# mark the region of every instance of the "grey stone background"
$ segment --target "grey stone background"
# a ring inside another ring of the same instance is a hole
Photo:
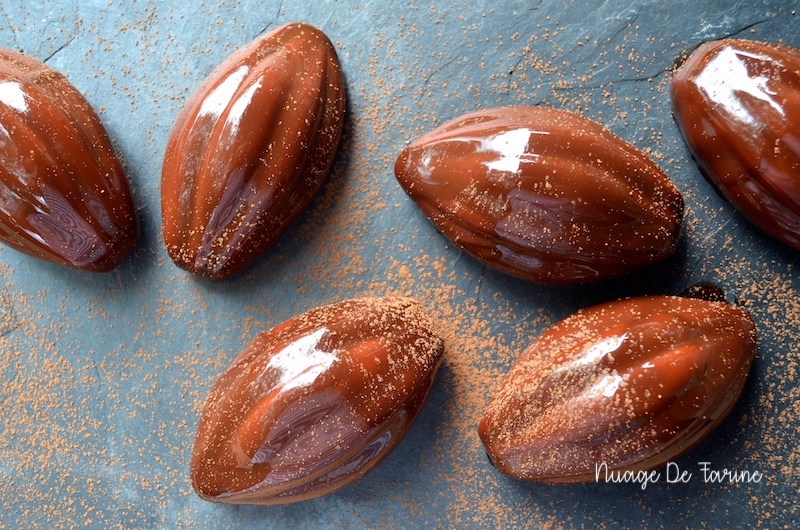
[[[612,528],[793,527],[798,516],[799,431],[797,253],[763,236],[717,196],[697,170],[671,118],[668,88],[675,62],[703,41],[731,36],[800,46],[797,3],[780,0],[608,1],[385,2],[345,0],[204,2],[4,0],[0,6],[0,45],[29,53],[64,73],[97,109],[126,165],[140,213],[143,237],[138,249],[116,272],[98,276],[64,269],[0,248],[0,528]],[[554,486],[521,483],[498,475],[484,456],[474,428],[489,394],[518,353],[549,324],[587,305],[628,295],[677,292],[701,279],[718,282],[752,312],[759,326],[759,351],[742,398],[719,430],[677,464],[696,473],[689,484],[597,484]],[[191,493],[187,465],[200,408],[218,373],[258,332],[311,308],[349,297],[405,293],[423,300],[441,320],[448,337],[447,357],[420,419],[397,450],[364,480],[322,499],[283,507],[238,507],[206,503]],[[530,285],[488,270],[447,243],[402,192],[393,177],[393,159],[410,139],[457,115],[479,108],[511,104],[540,104],[574,111],[600,122],[653,157],[683,192],[687,206],[685,230],[678,253],[665,263],[623,279],[592,286],[562,289]],[[160,165],[171,124],[188,95],[227,54],[266,31],[298,19],[325,30],[338,49],[348,89],[348,114],[344,141],[328,183],[309,210],[253,269],[229,283],[217,285],[194,279],[173,266],[164,249],[160,229]],[[723,468],[761,471],[765,478],[759,484],[707,484],[698,477],[697,461]]]

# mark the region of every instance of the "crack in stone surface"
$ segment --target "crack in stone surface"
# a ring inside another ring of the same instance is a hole
[[[280,17],[283,9],[283,0],[280,0],[276,11],[272,18],[258,31],[250,38],[253,40],[263,34],[272,26],[276,24]]]
[[[75,40],[75,37],[71,37],[59,47],[55,50],[52,53],[42,60],[42,62],[46,64],[49,60],[50,60],[56,55],[63,50],[71,43]]]
[[[617,79],[611,79],[603,83],[592,85],[582,85],[575,79],[561,82],[557,85],[554,84],[549,87],[552,91],[566,92],[578,90],[594,90],[605,89],[611,86],[619,84],[632,84],[646,82],[652,82],[665,74],[670,68],[653,73],[649,73],[634,77]]]
[[[7,295],[3,293],[0,293],[0,337],[6,336],[20,327],[20,322],[17,317],[12,299]]]
[[[622,27],[618,30],[609,38],[608,42],[614,42],[615,39],[627,29],[632,28],[640,16],[641,10],[639,10],[634,13],[632,17],[625,21]]]
[[[770,17],[760,20],[756,21],[745,26],[735,31],[717,38],[719,39],[732,38],[738,36],[738,35],[754,28],[759,25],[769,21],[775,17]]]

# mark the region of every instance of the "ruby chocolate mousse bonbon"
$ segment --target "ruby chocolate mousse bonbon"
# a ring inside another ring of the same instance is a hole
[[[500,386],[479,425],[479,433],[492,463],[500,472],[519,479],[557,483],[592,481],[596,479],[596,466],[605,464],[609,471],[652,470],[689,451],[722,422],[739,397],[756,351],[756,329],[748,312],[722,302],[671,296],[647,296],[604,303],[578,312],[548,329],[519,356]]]
[[[247,268],[268,250],[308,206],[321,187],[331,167],[341,138],[345,108],[345,90],[336,51],[330,41],[320,30],[303,23],[290,23],[275,29],[232,54],[210,74],[187,102],[177,119],[167,144],[162,171],[162,217],[165,243],[171,259],[179,266],[199,276],[215,281],[228,279]]]
[[[674,251],[679,237],[683,213],[683,197],[659,167],[642,153],[597,123],[568,112],[541,107],[519,106],[482,110],[463,115],[420,137],[403,150],[396,161],[395,174],[401,186],[443,234],[458,247],[490,267],[530,281],[562,285],[591,282],[618,276],[665,259]]]
[[[103,124],[88,102],[64,75],[32,57],[12,50],[0,50],[0,241],[10,247],[40,259],[90,272],[107,272],[117,267],[139,241],[139,226],[128,181]]]
[[[374,298],[351,300],[309,311],[259,335],[218,379],[203,409],[191,459],[191,476],[194,489],[205,500],[238,504],[283,504],[320,497],[359,479],[386,457],[408,432],[424,404],[443,354],[444,344],[419,304],[406,298]]]
[[[766,233],[796,249],[800,249],[800,50],[784,46],[744,40],[729,39],[702,44],[677,71],[672,81],[671,89],[674,118],[700,169],[717,191],[751,222]]]

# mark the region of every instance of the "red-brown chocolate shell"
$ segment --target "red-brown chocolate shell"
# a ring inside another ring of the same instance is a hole
[[[409,430],[420,411],[433,382],[443,351],[443,343],[418,303],[404,298],[374,298],[351,300],[309,311],[259,335],[219,378],[209,396],[200,420],[191,461],[192,484],[196,492],[206,500],[238,504],[283,504],[319,497],[359,479],[387,456]]]
[[[132,251],[139,239],[139,227],[128,181],[108,135],[98,116],[87,101],[65,76],[31,56],[11,50],[0,50],[0,241],[12,248],[41,259],[86,271],[105,272],[112,270]]]
[[[395,174],[402,187],[435,225],[454,244],[488,266],[533,282],[565,285],[597,281],[622,275],[664,259],[674,251],[680,234],[683,211],[683,197],[658,166],[645,155],[597,123],[568,112],[541,107],[517,106],[482,110],[463,115],[418,138],[402,151],[395,164]]]
[[[492,463],[503,473],[519,479],[546,482],[582,482],[596,480],[597,467],[605,464],[607,471],[652,470],[684,454],[711,433],[727,415],[739,397],[756,351],[756,329],[748,312],[724,303],[684,297],[648,296],[605,303],[580,311],[549,328],[520,355],[496,392],[479,426],[479,433]]]
[[[167,144],[162,171],[162,217],[165,243],[170,256],[177,265],[199,276],[216,281],[228,279],[247,268],[268,250],[308,206],[321,187],[332,165],[342,135],[345,107],[345,90],[336,51],[323,32],[305,23],[288,23],[257,39],[231,55],[210,74],[187,102],[177,119]]]

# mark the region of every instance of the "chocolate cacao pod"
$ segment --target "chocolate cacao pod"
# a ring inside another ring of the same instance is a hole
[[[396,161],[395,174],[401,186],[443,234],[457,246],[490,267],[530,281],[563,285],[596,281],[626,273],[664,259],[674,252],[682,224],[683,196],[654,162],[602,126],[572,113],[540,107],[518,106],[487,109],[463,115],[420,137],[403,150]]]
[[[128,182],[104,126],[88,102],[64,75],[32,57],[14,50],[0,50],[0,241],[12,248],[41,259],[86,271],[105,272],[112,270],[132,251],[139,239],[139,226]]]
[[[549,328],[517,358],[489,405],[479,425],[479,433],[492,463],[503,473],[516,478],[544,482],[579,482],[595,480],[599,465],[610,471],[652,470],[680,456],[704,439],[727,415],[739,397],[756,350],[755,324],[747,312],[722,302],[667,296],[649,296],[610,302],[582,310]]]
[[[673,113],[680,130],[700,169],[719,194],[762,231],[796,249],[800,249],[800,50],[785,46],[731,39],[705,43],[694,52],[675,74],[671,86]]]
[[[345,108],[345,93],[341,71],[334,47],[322,31],[303,23],[290,23],[274,30],[232,54],[209,75],[187,102],[178,117],[167,144],[162,171],[162,217],[165,243],[171,259],[180,267],[213,281],[225,280],[244,270],[268,250],[308,206],[321,187],[332,165],[342,133]]]
[[[443,353],[443,342],[418,304],[409,298],[355,299],[312,310],[259,335],[220,377],[210,394],[201,417],[191,461],[192,484],[196,492],[206,500],[239,504],[283,504],[319,497],[359,479],[388,455],[412,426],[431,387]]]

